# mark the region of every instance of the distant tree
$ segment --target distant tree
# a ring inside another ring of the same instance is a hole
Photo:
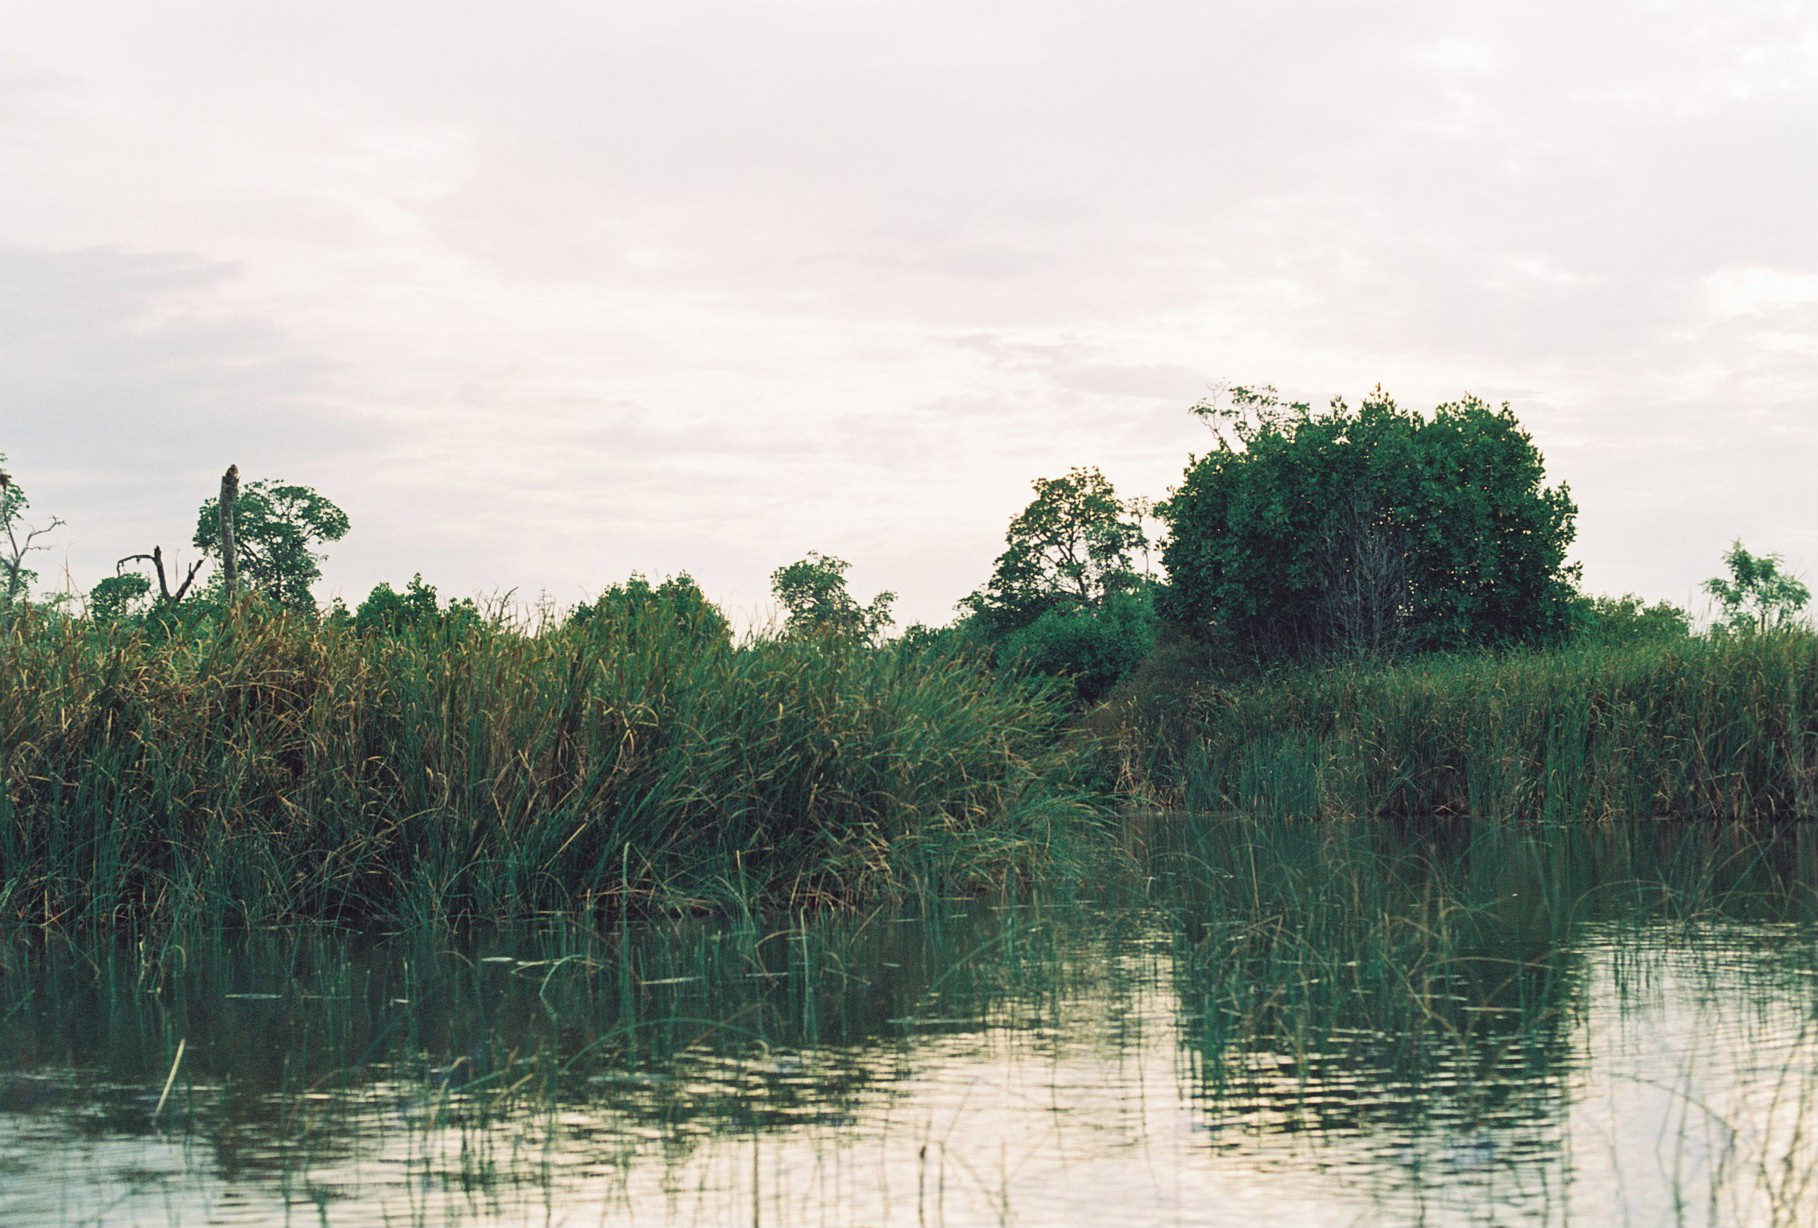
[[[643,575],[634,573],[626,583],[612,585],[593,602],[578,606],[567,619],[571,626],[610,630],[631,640],[659,629],[664,633],[676,633],[691,641],[725,643],[731,640],[731,625],[717,605],[707,599],[691,576],[685,572],[653,586]]]
[[[897,595],[888,591],[877,594],[868,605],[860,605],[848,592],[845,575],[850,565],[843,560],[811,551],[805,558],[776,570],[772,576],[772,591],[786,613],[785,633],[793,637],[822,636],[873,644],[892,623],[891,608]]]
[[[28,596],[30,587],[38,575],[25,565],[29,554],[49,548],[39,540],[65,524],[60,518],[51,517],[41,525],[29,525],[22,519],[30,503],[23,490],[4,470],[0,468],[0,626],[6,625]],[[0,453],[0,465],[4,465],[5,455]]]
[[[1355,409],[1338,399],[1324,412],[1281,400],[1273,389],[1234,389],[1230,405],[1208,402],[1194,408],[1218,437],[1216,450],[1191,461],[1181,486],[1157,509],[1170,528],[1162,554],[1170,579],[1164,610],[1175,623],[1214,630],[1259,657],[1437,649],[1558,640],[1570,629],[1576,569],[1565,563],[1576,510],[1565,487],[1545,487],[1542,457],[1506,405],[1498,410],[1473,397],[1438,407],[1430,418],[1399,408],[1380,388]]]
[[[95,584],[88,593],[87,607],[90,617],[100,622],[111,622],[140,612],[140,603],[149,594],[151,586],[149,578],[137,572],[123,572],[105,578]]]
[[[249,588],[286,607],[314,609],[311,587],[319,578],[322,557],[312,547],[340,540],[350,528],[347,516],[339,507],[309,487],[262,479],[243,486],[233,503],[233,524],[238,570]],[[221,561],[220,499],[211,498],[200,507],[193,545]]]
[[[1686,638],[1691,634],[1691,620],[1686,611],[1663,600],[1648,605],[1640,596],[1629,594],[1620,597],[1600,596],[1583,596],[1577,599],[1573,615],[1572,640],[1577,643],[1611,645]]]
[[[401,594],[387,582],[374,587],[349,618],[351,625],[358,631],[390,634],[430,628],[463,630],[480,622],[479,611],[471,599],[453,601],[444,606],[439,605],[436,588],[425,583],[418,572]]]
[[[1793,624],[1801,610],[1809,603],[1811,594],[1807,586],[1782,570],[1785,561],[1778,555],[1754,556],[1737,540],[1723,557],[1730,574],[1728,578],[1711,578],[1704,583],[1704,590],[1719,601],[1722,608],[1722,628],[1733,633],[1761,632]]]
[[[1119,499],[1111,483],[1096,468],[1076,467],[1061,477],[1034,481],[1034,499],[1008,524],[1005,549],[985,586],[960,602],[990,644],[997,665],[1067,678],[1085,703],[1101,699],[1154,645],[1155,623],[1151,584],[1136,568],[1135,554],[1148,548],[1142,523],[1147,501]]]
[[[1024,626],[1051,611],[1094,611],[1112,594],[1132,592],[1140,582],[1133,555],[1147,545],[1138,507],[1119,500],[1111,483],[1095,468],[1075,468],[1061,478],[1035,480],[1035,499],[1009,523],[1005,547],[986,586],[963,603],[1001,635]]]

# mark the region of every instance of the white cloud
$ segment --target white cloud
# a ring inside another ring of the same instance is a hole
[[[38,504],[69,518],[70,567],[85,584],[151,524],[175,537],[225,460],[314,484],[347,505],[356,526],[327,571],[351,595],[419,569],[445,590],[507,588],[575,597],[629,572],[691,569],[709,590],[754,608],[772,567],[813,547],[851,557],[860,586],[899,588],[907,617],[938,618],[985,574],[1031,478],[1097,462],[1130,492],[1160,493],[1204,435],[1183,411],[1215,379],[1270,380],[1317,400],[1384,382],[1406,404],[1507,394],[1578,497],[1588,583],[1683,599],[1731,536],[1818,563],[1811,302],[1818,266],[1814,21],[1798,5],[1211,5],[1187,4],[569,4],[496,11],[449,5],[159,5],[89,21],[79,7],[13,6],[0,58],[1,444]]]

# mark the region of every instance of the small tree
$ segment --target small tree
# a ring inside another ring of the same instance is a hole
[[[478,620],[478,611],[470,599],[450,603],[445,609],[438,604],[436,588],[425,583],[420,573],[414,575],[402,594],[385,582],[375,586],[357,608],[351,619],[352,626],[360,631],[396,634],[408,630],[467,624]]]
[[[1754,556],[1737,540],[1723,557],[1730,574],[1728,579],[1712,578],[1703,583],[1705,591],[1718,600],[1723,608],[1721,627],[1733,633],[1761,632],[1791,625],[1810,600],[1810,590],[1805,584],[1783,571],[1784,561],[1779,555]]]
[[[892,623],[891,608],[896,595],[888,591],[879,593],[868,605],[860,605],[847,590],[845,575],[850,565],[843,560],[811,551],[805,558],[776,570],[772,576],[773,594],[786,611],[786,634],[794,637],[821,636],[867,643],[875,642]]]
[[[141,612],[140,602],[150,593],[150,580],[143,574],[136,572],[120,572],[96,583],[88,593],[87,607],[90,617],[101,622],[111,622]]]
[[[1111,483],[1095,468],[1075,468],[1063,477],[1034,481],[1035,499],[1009,524],[1005,547],[985,588],[962,603],[986,620],[996,635],[1029,625],[1044,614],[1056,610],[1096,611],[1109,595],[1134,591],[1140,580],[1132,556],[1147,545],[1138,507],[1119,500]]]
[[[248,587],[282,605],[302,609],[314,609],[311,587],[319,578],[322,555],[311,548],[340,540],[349,529],[348,517],[339,507],[309,487],[262,479],[240,489],[232,504],[232,526],[238,570]],[[200,507],[194,545],[216,559],[222,561],[220,500],[212,497]]]
[[[1002,666],[1068,679],[1081,703],[1091,704],[1105,698],[1154,648],[1158,634],[1151,592],[1146,588],[1131,592],[1114,592],[1105,597],[1097,608],[1058,606],[1048,609],[1027,624],[1007,633],[996,643],[995,660]]]
[[[690,642],[730,644],[732,627],[720,608],[706,598],[690,575],[685,572],[653,586],[643,575],[634,573],[626,583],[612,585],[593,602],[578,606],[568,618],[569,626],[606,629],[632,642],[650,633],[677,634]]]
[[[29,554],[47,549],[39,540],[63,526],[64,522],[56,516],[37,526],[24,523],[23,516],[30,503],[24,492],[5,471],[0,470],[0,626],[6,625],[17,608],[25,601],[31,585],[37,578],[37,573],[24,565]],[[0,464],[5,464],[5,455],[0,453]]]

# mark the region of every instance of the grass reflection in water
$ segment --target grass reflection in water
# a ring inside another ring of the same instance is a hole
[[[0,1222],[299,1223],[674,1222],[1042,1222],[1094,1220],[1113,1204],[1126,1222],[1562,1222],[1566,1220],[1809,1223],[1818,1207],[1814,912],[1818,831],[1718,826],[1577,827],[1267,823],[1203,817],[1161,819],[1132,828],[1144,872],[1079,898],[940,901],[864,916],[369,937],[320,930],[93,945],[13,934],[0,994]]]

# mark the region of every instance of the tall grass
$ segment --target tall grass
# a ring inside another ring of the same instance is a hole
[[[1683,822],[1545,827],[1488,820],[1339,823],[1198,816],[1189,821],[1161,817],[1150,828],[1147,855],[1156,898],[1172,921],[1176,988],[1196,1074],[1225,1112],[1282,1111],[1284,1088],[1319,1083],[1324,1092],[1291,1105],[1309,1127],[1353,1129],[1363,1116],[1409,1107],[1368,1089],[1433,1087],[1410,1098],[1421,1112],[1487,1115],[1496,1096],[1528,1099],[1518,1116],[1556,1114],[1557,1081],[1520,1075],[1567,1068],[1578,1060],[1570,1034],[1585,1012],[1587,932],[1620,951],[1661,949],[1666,938],[1735,922],[1807,934],[1818,917],[1818,835],[1807,825]],[[1763,963],[1785,970],[1763,992],[1783,994],[1812,974],[1813,945],[1791,941]]]
[[[27,616],[0,636],[0,915],[68,924],[140,919],[263,924],[303,918],[421,922],[452,918],[809,901],[1017,873],[1080,854],[1076,833],[1102,813],[1080,782],[1080,753],[1062,731],[1063,706],[954,656],[761,638],[738,646],[669,619],[521,629],[500,623],[381,636],[248,606],[180,635]]]
[[[1186,807],[1288,817],[1400,816],[1446,814],[1556,821],[1615,818],[1818,816],[1818,638],[1806,630],[1755,636],[1692,638],[1550,652],[1430,658],[1400,665],[1350,665],[1290,670],[1242,684],[1195,683],[1176,677],[1159,690],[1126,698],[1122,707],[1125,771],[1142,789]]]

